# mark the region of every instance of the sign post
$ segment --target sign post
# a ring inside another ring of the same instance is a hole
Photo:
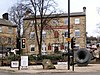
[[[21,56],[21,68],[23,69],[27,69],[28,67],[28,56]]]

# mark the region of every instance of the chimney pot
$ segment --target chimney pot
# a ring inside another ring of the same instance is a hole
[[[4,19],[8,20],[8,13],[4,13],[2,16],[3,18]]]
[[[83,7],[83,12],[87,13],[86,12],[86,7]]]

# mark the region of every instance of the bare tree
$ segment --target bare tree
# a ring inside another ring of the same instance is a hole
[[[17,4],[19,3],[16,4],[9,9],[9,18],[12,22],[18,26],[17,29],[19,31],[23,30],[22,29],[23,25],[23,18],[25,17],[26,13],[27,10],[31,12],[31,10],[29,6],[22,3]],[[21,33],[19,35],[19,32],[18,33],[19,36]]]
[[[55,12],[56,14],[57,9],[54,7],[58,7],[55,5],[57,5],[54,0],[27,0],[28,2],[25,3],[28,3],[29,1],[29,4],[32,8],[33,9],[32,13],[33,11],[32,15],[33,14],[34,27],[36,36],[37,43],[38,45],[39,55],[41,55],[42,41],[43,41],[42,36],[43,31],[46,26],[49,26],[50,28],[49,24],[50,26],[49,22],[52,20],[51,16],[56,17],[59,15],[54,15]],[[38,20],[40,20],[40,23],[38,23]]]
[[[100,33],[100,21],[97,25],[97,27],[96,31],[99,35]],[[100,8],[98,6],[97,11],[97,12],[100,16]]]

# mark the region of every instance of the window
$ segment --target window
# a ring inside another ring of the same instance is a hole
[[[55,26],[59,24],[59,21],[58,20],[53,20],[52,22],[54,26],[55,24]]]
[[[65,51],[68,51],[68,43],[64,44],[64,47]]]
[[[46,37],[46,32],[44,30],[42,33],[42,38],[45,39]]]
[[[12,40],[11,38],[8,38],[8,43],[11,44]]]
[[[59,36],[59,32],[58,31],[54,31],[54,38],[58,38]]]
[[[75,18],[75,24],[80,24],[80,18]]]
[[[44,43],[42,46],[42,50],[41,51],[42,55],[47,55],[46,49],[46,45]]]
[[[8,32],[10,33],[14,32],[13,31],[12,27],[8,27]]]
[[[30,45],[30,51],[33,52],[35,51],[35,45]]]
[[[75,37],[80,37],[80,30],[75,30]]]
[[[2,26],[0,26],[0,32],[2,32]]]
[[[30,39],[35,38],[35,32],[31,32],[30,35]]]
[[[68,25],[68,18],[65,18],[64,20],[64,24],[67,25]]]
[[[34,25],[34,21],[31,21],[30,24],[30,26],[33,26]]]
[[[68,37],[68,31],[67,29],[64,33],[64,37]]]
[[[77,45],[76,43],[75,48],[77,51],[80,47],[80,45],[78,44]]]

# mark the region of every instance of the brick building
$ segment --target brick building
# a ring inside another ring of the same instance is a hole
[[[0,19],[0,53],[3,53],[1,52],[6,53],[9,51],[14,48],[16,48],[16,34],[17,36],[16,28],[17,26],[12,23],[8,20],[8,13],[4,13],[6,14],[3,14],[3,18]]]
[[[52,54],[58,51],[63,51],[63,52],[67,50],[68,43],[67,43],[66,39],[68,36],[68,15],[67,13],[63,13],[63,14],[56,14],[59,15],[59,19],[58,17],[54,17],[54,15],[57,15],[55,14],[51,15],[50,18],[50,19],[52,18],[49,23],[51,25],[46,26],[43,31],[42,36],[43,34],[42,49],[41,51],[43,55],[48,54]],[[86,9],[87,8],[83,7],[83,12],[76,12],[70,13],[70,37],[75,37],[76,39],[76,47],[81,48],[86,48]],[[24,36],[26,39],[26,48],[27,49],[23,50],[25,53],[34,54],[38,54],[38,51],[36,39],[34,30],[34,26],[32,25],[33,21],[34,18],[31,16],[27,16],[29,17],[24,18],[24,30],[26,26],[27,28],[28,29],[24,31],[25,35]]]

